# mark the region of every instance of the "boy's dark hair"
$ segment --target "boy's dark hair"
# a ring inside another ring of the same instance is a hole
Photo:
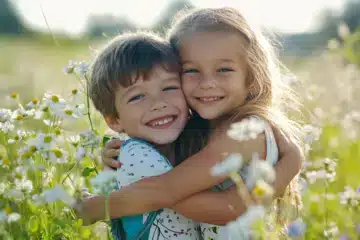
[[[113,39],[106,45],[104,49],[99,52],[92,65],[90,73],[90,77],[88,82],[89,86],[89,95],[93,102],[95,107],[103,116],[107,116],[115,118],[119,117],[115,107],[115,93],[119,85],[125,87],[132,86],[140,76],[146,79],[156,65],[160,65],[170,72],[179,72],[181,68],[178,57],[170,45],[165,39],[161,38],[153,33],[147,32],[131,33],[121,34]]]

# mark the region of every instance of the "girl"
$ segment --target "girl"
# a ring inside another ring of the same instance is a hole
[[[142,213],[163,208],[175,208],[180,201],[183,209],[176,209],[184,215],[195,220],[221,225],[235,218],[243,213],[244,207],[241,202],[233,202],[232,211],[220,210],[214,204],[214,211],[203,212],[197,211],[196,204],[192,199],[199,193],[223,182],[225,178],[212,176],[210,172],[211,168],[222,159],[225,153],[241,153],[246,159],[251,159],[253,153],[257,151],[262,159],[266,159],[267,150],[265,133],[252,140],[239,142],[227,137],[227,131],[231,124],[252,116],[256,116],[266,120],[276,132],[280,130],[285,132],[294,139],[298,139],[295,125],[281,112],[285,99],[287,104],[291,104],[291,96],[288,89],[284,88],[281,83],[277,60],[270,46],[262,34],[254,30],[237,10],[230,8],[202,9],[191,12],[178,19],[169,33],[169,39],[175,50],[179,53],[182,64],[182,87],[188,103],[195,114],[192,120],[195,126],[193,130],[198,130],[196,126],[202,126],[208,123],[209,131],[204,130],[204,135],[208,134],[206,145],[196,154],[188,158],[171,171],[160,176],[144,179],[112,193],[109,199],[110,216],[114,218]],[[281,196],[290,182],[300,169],[302,156],[300,149],[291,143],[287,143],[284,148],[286,153],[275,167],[276,173],[276,180],[274,184],[276,196]],[[83,210],[84,218],[92,222],[105,218],[105,197],[98,196],[86,200],[83,204]],[[280,155],[283,151],[280,142]],[[201,208],[200,200],[197,205]]]

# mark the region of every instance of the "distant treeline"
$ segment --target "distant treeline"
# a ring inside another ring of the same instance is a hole
[[[318,27],[315,32],[311,33],[295,34],[288,35],[279,33],[281,43],[285,50],[290,50],[291,54],[307,55],[320,47],[318,46],[325,46],[328,39],[337,37],[338,25],[341,23],[346,23],[352,32],[360,25],[360,0],[347,0],[342,10],[337,12],[327,9],[325,9],[318,20]],[[91,15],[88,19],[84,37],[89,39],[100,38],[106,36],[113,36],[125,31],[130,31],[138,28],[135,24],[125,17],[118,17],[110,15]],[[34,34],[33,30],[25,24],[9,0],[0,0],[0,34],[19,35]],[[185,8],[194,8],[193,4],[187,0],[173,0],[160,15],[161,17],[152,25],[150,29],[160,33],[167,29],[176,13]]]

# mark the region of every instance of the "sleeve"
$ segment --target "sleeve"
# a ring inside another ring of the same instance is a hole
[[[145,141],[134,139],[129,139],[121,147],[118,159],[124,164],[117,170],[117,179],[119,188],[140,180],[140,179],[148,177],[160,175],[167,172],[172,169],[170,162],[151,145]]]

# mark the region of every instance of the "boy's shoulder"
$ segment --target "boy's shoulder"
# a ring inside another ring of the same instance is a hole
[[[150,143],[144,140],[137,138],[127,138],[121,146],[120,151],[131,151],[135,150],[137,151],[141,150],[148,151],[153,151],[158,152],[156,148]]]

